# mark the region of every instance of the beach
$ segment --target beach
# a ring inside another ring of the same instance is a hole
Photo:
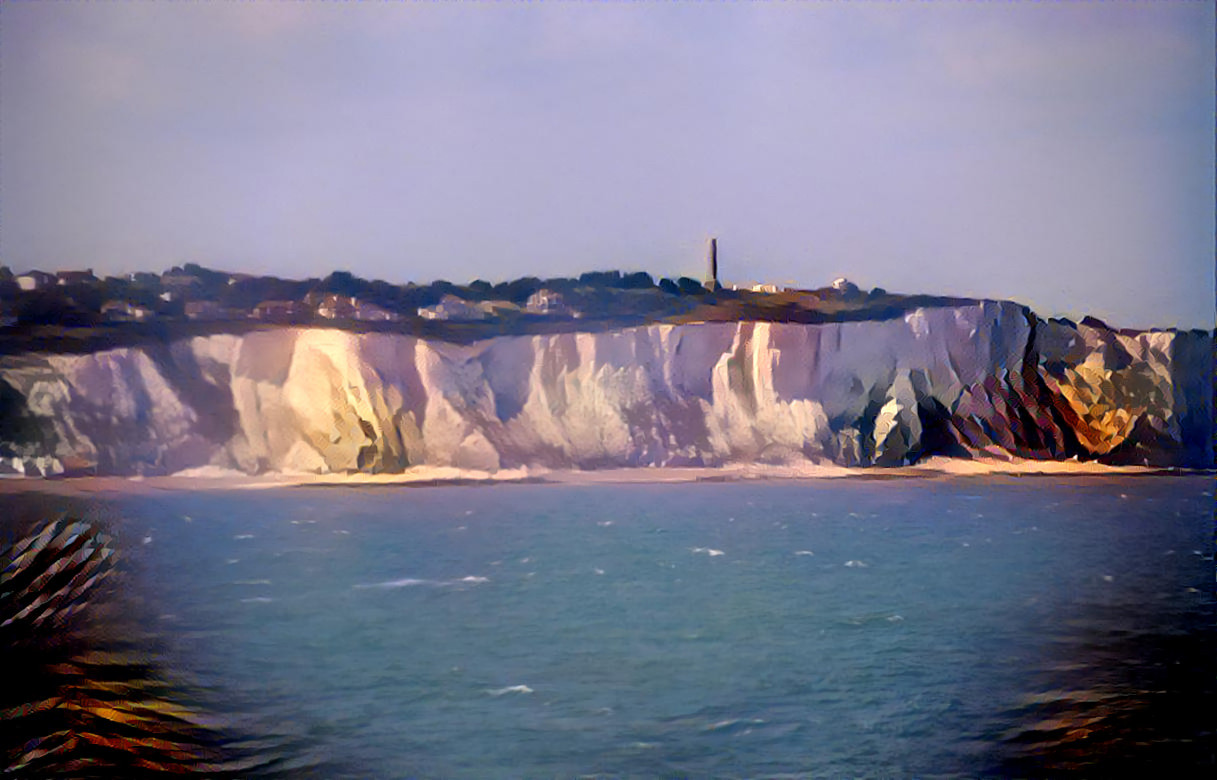
[[[175,491],[251,490],[309,486],[377,487],[384,486],[420,487],[525,483],[547,483],[573,485],[693,483],[762,480],[889,479],[939,479],[959,477],[1114,476],[1143,476],[1166,474],[1207,473],[1202,471],[1138,466],[1111,466],[1092,461],[1046,461],[984,458],[972,459],[932,457],[913,465],[887,468],[842,466],[810,463],[790,465],[742,463],[713,467],[644,467],[583,470],[534,467],[485,471],[432,466],[416,466],[399,473],[368,474],[364,473],[276,473],[256,475],[209,467],[188,470],[171,475],[146,477],[92,476],[57,478],[11,477],[0,479],[0,495],[31,491],[76,496],[117,493],[136,494]]]

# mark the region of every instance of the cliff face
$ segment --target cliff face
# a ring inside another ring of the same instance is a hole
[[[0,360],[0,452],[11,469],[155,475],[208,464],[255,473],[271,471],[397,471],[416,463],[488,470],[529,465],[586,468],[635,465],[715,465],[733,461],[828,460],[843,464],[898,465],[931,453],[1058,458],[1077,456],[1162,465],[1206,465],[1212,462],[1212,339],[1205,334],[1158,332],[1127,336],[1103,329],[1037,320],[1016,304],[987,302],[969,306],[917,310],[901,319],[815,325],[752,322],[646,326],[609,332],[495,338],[469,345],[322,329],[286,329],[196,338],[162,346],[118,349],[81,355],[22,355]]]

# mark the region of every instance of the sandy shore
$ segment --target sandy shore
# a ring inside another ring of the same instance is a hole
[[[211,468],[197,469],[168,476],[152,477],[0,478],[0,494],[32,491],[71,495],[94,495],[104,493],[138,494],[165,491],[190,491],[260,489],[308,486],[394,486],[483,485],[525,482],[563,484],[635,484],[778,480],[950,478],[994,476],[1099,476],[1176,474],[1190,472],[1137,466],[1109,466],[1092,462],[930,458],[913,466],[893,468],[852,468],[833,465],[805,464],[792,465],[730,464],[720,467],[660,468],[637,467],[588,471],[527,468],[490,472],[462,470],[449,467],[415,467],[398,474],[275,474],[254,476]]]

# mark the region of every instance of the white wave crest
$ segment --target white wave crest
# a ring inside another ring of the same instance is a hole
[[[353,587],[360,589],[380,588],[387,589],[439,584],[433,581],[413,578],[403,578],[401,579],[393,580],[376,583],[357,584]]]
[[[746,726],[757,725],[763,725],[767,721],[757,718],[732,718],[710,724],[704,727],[702,731],[718,731],[731,728],[740,725]]]
[[[523,694],[530,694],[534,692],[528,685],[514,685],[496,689],[489,689],[485,692],[496,697],[514,693]]]
[[[711,548],[699,547],[695,547],[690,550],[695,553],[704,553],[711,557],[721,556],[725,555],[724,551]]]
[[[353,587],[357,589],[391,589],[422,586],[441,587],[448,587],[465,584],[480,584],[490,582],[489,578],[478,576],[468,576],[453,580],[435,580],[412,578],[404,578],[374,583],[365,583],[357,584]]]

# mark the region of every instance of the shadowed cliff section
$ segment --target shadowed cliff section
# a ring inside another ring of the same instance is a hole
[[[208,335],[78,354],[31,353],[0,358],[3,399],[0,466],[27,473],[163,474],[201,466],[255,472],[395,472],[420,464],[490,471],[519,467],[713,466],[744,462],[901,466],[934,455],[1100,460],[1107,463],[1208,467],[1212,462],[1212,336],[1201,332],[1118,332],[1093,321],[1040,320],[1016,303],[986,301],[916,308],[884,319],[809,323],[746,320],[654,324],[600,331],[501,336],[461,343],[395,333],[288,327]]]

